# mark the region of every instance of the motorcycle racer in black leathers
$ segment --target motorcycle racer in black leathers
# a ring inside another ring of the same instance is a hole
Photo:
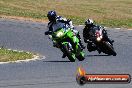
[[[93,43],[93,42],[88,39],[90,39],[91,31],[95,29],[95,30],[102,29],[103,29],[103,34],[105,35],[105,39],[113,45],[114,40],[110,40],[107,34],[107,32],[104,27],[97,25],[95,25],[92,19],[87,19],[89,20],[86,20],[85,24],[85,28],[83,30],[83,34],[84,42],[87,43],[88,43],[88,47],[87,48],[89,52],[96,50],[96,48]],[[98,52],[101,53],[101,51]]]

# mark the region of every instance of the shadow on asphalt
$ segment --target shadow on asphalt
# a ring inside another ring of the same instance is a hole
[[[45,62],[71,62],[69,61],[42,61]]]
[[[92,57],[103,56],[101,57],[106,56],[111,56],[109,55],[87,55],[84,57]],[[42,61],[45,62],[57,62],[55,63],[60,62],[58,63],[63,62],[72,62],[70,61]]]
[[[86,55],[86,57],[90,57],[101,56],[111,56],[109,55]]]

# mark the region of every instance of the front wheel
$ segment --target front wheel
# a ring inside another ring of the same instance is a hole
[[[68,44],[64,44],[66,45],[63,45],[64,52],[62,53],[65,53],[70,61],[72,62],[76,62],[75,61],[76,58],[74,53],[72,53],[72,52],[69,48]]]
[[[112,45],[108,42],[104,42],[105,46],[108,51],[108,55],[111,55],[116,56],[117,54],[114,49]]]
[[[80,45],[78,48],[78,54],[80,54],[76,56],[79,61],[83,61],[85,59],[84,55],[85,56],[84,52],[82,51]]]
[[[83,61],[85,59],[84,54],[82,51],[78,57],[77,55],[77,59],[80,61]]]

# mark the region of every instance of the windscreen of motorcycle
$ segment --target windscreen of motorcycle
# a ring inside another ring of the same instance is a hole
[[[69,26],[64,23],[60,22],[56,22],[56,23],[52,25],[53,31],[57,31],[58,29],[63,28],[65,31],[68,27]]]
[[[101,27],[96,26],[91,29],[93,30],[90,30],[89,35],[92,37],[96,36],[95,33],[98,32],[101,34],[102,34],[102,29],[99,28]]]

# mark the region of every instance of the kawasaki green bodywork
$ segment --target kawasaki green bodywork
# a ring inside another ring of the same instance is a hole
[[[67,39],[73,42],[71,43],[73,44],[71,44],[73,49],[72,54],[72,55],[77,56],[81,54],[84,58],[84,53],[79,47],[79,40],[76,36],[74,32],[73,34],[73,32],[70,28],[64,29],[66,28],[61,28],[56,31],[52,33],[52,38],[56,43],[60,44],[60,43],[65,46],[65,45],[69,43],[69,41],[67,41]],[[59,48],[61,48],[60,46]]]

